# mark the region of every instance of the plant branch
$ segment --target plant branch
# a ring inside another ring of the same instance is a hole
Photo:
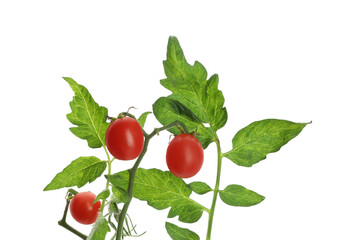
[[[110,159],[110,156],[108,151],[106,147],[107,146],[103,146],[104,149],[107,156],[108,170],[108,176],[112,175],[111,174],[111,165],[113,160]],[[101,212],[103,213],[105,205],[105,201],[107,200],[103,199],[101,206],[100,211]],[[108,177],[106,184],[106,188],[104,189],[108,189],[109,187],[109,178]]]
[[[66,205],[62,219],[59,221],[58,222],[59,225],[63,227],[69,231],[73,233],[82,239],[85,240],[87,239],[87,236],[83,234],[69,225],[66,221],[67,214],[70,202],[70,200],[68,199],[66,199]]]
[[[207,231],[206,240],[210,240],[211,238],[211,234],[213,222],[215,208],[218,194],[219,190],[219,188],[221,172],[222,161],[223,155],[221,151],[220,143],[218,138],[217,137],[215,141],[217,146],[218,162],[217,171],[216,182],[213,196],[212,205],[209,212],[208,228]]]

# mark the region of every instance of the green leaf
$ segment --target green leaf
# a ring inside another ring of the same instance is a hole
[[[98,217],[95,224],[86,240],[105,240],[106,234],[111,231],[107,221],[103,216],[102,213],[99,213]]]
[[[168,233],[170,237],[174,240],[200,240],[200,237],[194,232],[190,230],[185,228],[181,228],[171,223],[167,222],[166,222],[165,226]]]
[[[149,112],[144,112],[138,119],[138,121],[143,128],[144,126],[148,115],[152,113],[152,112],[147,111]]]
[[[215,74],[208,80],[206,90],[207,96],[206,103],[206,107],[209,118],[209,122],[212,128],[216,131],[221,128],[226,124],[228,116],[227,111],[225,107],[223,107],[224,103],[224,98],[222,92],[218,90],[218,87],[219,79],[218,75]]]
[[[102,161],[94,156],[89,157],[80,157],[69,164],[62,172],[58,173],[52,181],[45,187],[44,191],[53,190],[68,187],[76,186],[80,188],[88,182],[89,184],[102,175],[105,170],[107,165],[106,161]]]
[[[84,86],[80,85],[71,78],[63,78],[68,82],[72,89],[75,95],[70,103],[70,105],[72,112],[67,115],[68,120],[73,124],[78,126],[70,128],[71,132],[75,135],[81,139],[87,140],[89,147],[94,148],[98,148],[106,145],[104,140],[106,131],[109,125],[106,121],[106,117],[108,114],[108,110],[104,107],[100,107],[94,100],[87,89]]]
[[[99,193],[93,203],[94,205],[98,200],[102,199],[100,200],[104,200],[106,199],[110,196],[110,192],[108,188],[104,190],[100,193]]]
[[[125,203],[129,201],[129,196],[127,192],[122,188],[120,187],[112,186],[112,191],[117,200],[122,203]]]
[[[260,161],[265,159],[267,154],[277,152],[284,145],[299,134],[308,123],[296,123],[284,120],[271,119],[267,119],[251,123],[251,124],[237,132],[232,141],[233,146],[232,150],[223,155],[228,158],[238,165],[248,167],[250,167]]]
[[[171,99],[167,97],[160,97],[153,105],[153,112],[158,121],[163,125],[166,125],[178,120],[184,123],[187,127],[190,133],[191,132],[196,130],[198,134],[197,138],[201,143],[204,149],[215,139],[212,132],[209,128],[205,127],[198,117],[189,109],[184,105],[178,101]],[[176,135],[181,133],[177,126],[169,129],[170,132]]]
[[[188,185],[192,191],[193,190],[196,193],[201,195],[211,191],[213,191],[206,183],[202,182],[193,182]]]
[[[234,206],[238,206],[247,207],[252,206],[258,204],[266,198],[262,196],[253,191],[249,190],[242,186],[238,185],[228,185],[223,191],[219,191],[220,198],[221,198],[223,202],[229,205]]]
[[[163,171],[156,169],[145,169],[139,168],[136,173],[135,181],[134,182],[133,197],[147,202],[149,205],[158,210],[162,210],[171,207],[168,217],[172,217],[179,216],[179,220],[183,222],[190,223],[198,221],[202,215],[202,213],[206,208],[189,198],[192,192],[185,182],[168,171],[163,172]],[[129,171],[123,171],[110,176],[110,181],[114,186],[126,189],[128,188]]]
[[[170,37],[168,42],[167,53],[167,59],[163,62],[165,73],[168,78],[161,80],[161,84],[173,93],[168,97],[179,101],[193,111],[195,115],[205,123],[209,123],[211,128],[216,131],[224,126],[227,120],[227,113],[226,108],[223,107],[225,101],[222,92],[218,88],[218,83],[219,79],[217,74],[211,76],[207,81],[207,72],[204,66],[196,60],[193,66],[187,63],[182,49],[177,38],[175,37]]]

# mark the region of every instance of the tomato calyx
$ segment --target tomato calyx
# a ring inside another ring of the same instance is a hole
[[[196,129],[193,131],[189,133],[195,137],[198,137],[200,134],[197,132],[198,130],[197,126]]]
[[[122,118],[126,117],[130,117],[134,119],[136,119],[135,116],[129,113],[131,109],[137,109],[136,107],[132,106],[128,108],[127,111],[128,112],[123,112],[119,113],[117,117],[112,117],[108,115],[107,114],[106,119],[110,121],[111,123],[116,120]]]
[[[128,108],[126,113],[125,114],[121,113],[118,117],[120,117],[120,115],[130,116],[128,115],[130,115],[129,112],[131,109],[138,109],[136,107],[132,106]]]
[[[185,131],[183,127],[178,123],[176,123],[176,127],[180,130],[181,134],[185,133]]]
[[[135,116],[129,113],[131,109],[137,109],[136,107],[132,106],[128,108],[126,112],[122,112],[119,114],[118,115],[116,119],[119,119],[125,117],[130,117],[136,119]]]

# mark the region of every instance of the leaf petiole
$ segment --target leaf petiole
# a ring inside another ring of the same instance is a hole
[[[68,193],[73,194],[71,195],[76,195],[78,192],[75,190],[71,188],[69,190],[68,188]]]
[[[114,159],[115,159],[114,157],[111,161],[109,153],[106,147],[107,146],[103,146],[104,149],[107,156],[108,172],[108,176],[112,175],[111,174],[111,165]],[[103,199],[101,206],[100,211],[101,212],[103,213],[105,205],[106,205],[105,203],[106,199]],[[106,187],[105,189],[109,189],[109,181],[107,178]]]

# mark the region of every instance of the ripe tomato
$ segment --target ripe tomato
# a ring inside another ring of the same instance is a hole
[[[144,142],[144,137],[142,129],[138,121],[130,117],[125,117],[114,120],[109,126],[106,132],[105,139],[106,144],[109,151],[115,158],[122,160],[131,160],[137,158],[143,150]]]
[[[204,155],[202,146],[199,140],[191,134],[183,133],[184,134],[177,135],[170,143],[167,149],[166,158],[167,165],[170,171],[176,176],[182,178],[187,178],[192,177],[198,173],[202,166],[203,162]]]
[[[97,201],[94,205],[93,202],[96,198],[96,195],[90,192],[81,192],[77,194],[71,199],[70,206],[70,211],[73,218],[78,222],[82,224],[91,224],[95,223],[98,215],[99,210],[100,212],[101,202]]]

